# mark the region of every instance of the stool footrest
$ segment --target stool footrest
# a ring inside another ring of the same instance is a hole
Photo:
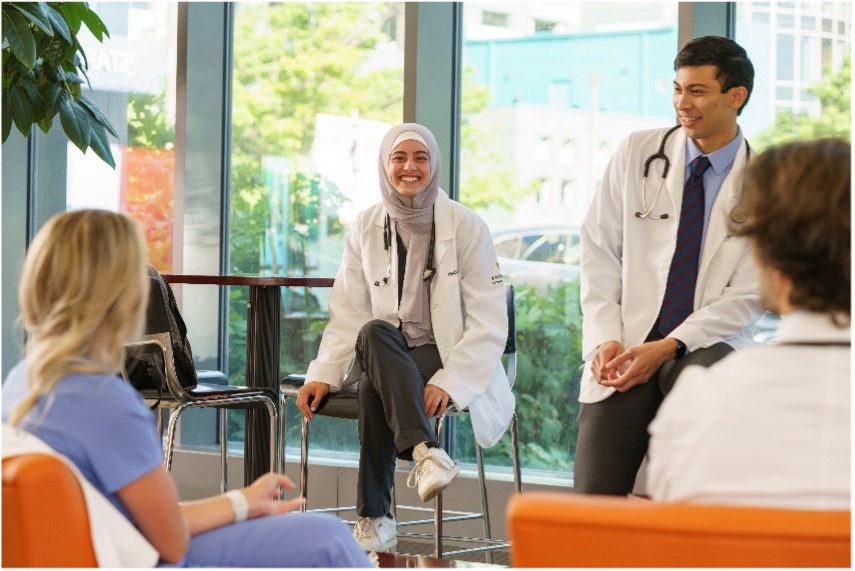
[[[482,519],[483,515],[479,513],[472,513],[468,514],[455,516],[443,516],[442,520],[444,523],[470,520],[477,519]],[[435,519],[425,519],[419,520],[401,521],[397,522],[398,527],[407,526],[429,524],[435,524]]]
[[[481,512],[442,510],[442,497],[436,496],[433,507],[399,506],[393,508],[393,513],[397,514],[397,508],[433,513],[434,518],[397,522],[399,527],[434,524],[434,535],[401,533],[397,535],[434,539],[435,557],[464,553],[487,551],[487,563],[492,563],[492,550],[505,549],[511,544],[506,540],[492,540],[482,450],[476,445],[477,476],[481,491]],[[315,415],[357,419],[358,401],[356,390],[329,394],[316,406]],[[282,451],[280,458],[284,458],[285,441],[284,412],[288,398],[296,398],[305,382],[305,375],[297,374],[283,377],[280,384],[281,421],[279,446]],[[484,538],[460,538],[444,535],[442,530],[443,524],[478,519],[483,521]],[[302,423],[300,457],[300,481],[301,497],[307,499],[309,423],[303,418]],[[515,412],[510,420],[511,448],[511,457],[513,464],[514,488],[518,493],[521,489],[519,462],[519,448],[517,444],[517,420]],[[482,547],[452,551],[443,551],[442,542],[446,540],[478,542]],[[468,409],[458,410],[452,405],[442,417],[435,420],[436,441],[441,442],[443,418],[468,413]],[[355,507],[335,507],[307,510],[339,514],[348,511],[355,511]],[[392,506],[395,502],[393,489]]]

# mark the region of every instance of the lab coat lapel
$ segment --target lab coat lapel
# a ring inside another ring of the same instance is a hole
[[[744,150],[745,141],[737,153],[732,167],[720,190],[717,198],[712,208],[706,234],[698,276],[698,284],[704,284],[712,261],[724,241],[730,237],[730,232],[728,226],[728,221],[730,214],[736,206],[740,197],[741,174],[746,162],[746,154]],[[701,297],[703,288],[696,288],[696,303]]]
[[[444,267],[443,259],[453,245],[454,236],[451,206],[451,202],[446,193],[440,189],[435,204],[436,243],[435,244],[435,267],[438,268]],[[438,280],[433,280],[431,287],[432,292],[435,287]]]
[[[686,135],[681,128],[673,132],[666,143],[665,150],[665,154],[669,157],[671,164],[669,171],[666,178],[666,185],[668,193],[672,200],[673,210],[675,214],[675,220],[679,221],[679,217],[681,209],[685,174],[685,155]],[[675,244],[678,224],[674,224],[673,227]]]

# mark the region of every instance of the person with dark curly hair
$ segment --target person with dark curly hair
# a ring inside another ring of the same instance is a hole
[[[761,299],[766,309],[782,315],[777,341],[773,346],[751,349],[728,356],[710,368],[688,367],[650,426],[651,439],[648,487],[654,500],[748,505],[801,509],[850,510],[851,321],[851,144],[837,138],[787,144],[769,149],[753,161],[746,170],[740,204],[734,209],[729,229],[735,235],[748,238],[760,278]]]

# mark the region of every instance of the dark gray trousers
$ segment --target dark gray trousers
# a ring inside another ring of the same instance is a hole
[[[424,409],[424,386],[441,367],[441,361],[436,345],[427,345],[411,349],[407,347],[403,334],[394,326],[383,320],[372,320],[363,326],[358,335],[356,344],[357,364],[361,369],[358,385],[358,426],[360,442],[360,455],[357,479],[357,514],[362,517],[377,517],[389,514],[396,456],[411,461],[413,447],[422,442],[435,442],[435,435]]]
[[[592,403],[580,403],[577,421],[578,431],[575,455],[574,480],[574,490],[581,493],[615,495],[627,495],[633,490],[638,470],[647,451],[649,438],[648,428],[664,398],[670,391],[683,369],[690,365],[710,366],[734,350],[730,345],[722,342],[708,347],[687,353],[683,358],[666,362],[648,382],[636,386],[625,392],[615,392],[603,401]]]

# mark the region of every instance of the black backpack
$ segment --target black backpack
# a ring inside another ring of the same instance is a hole
[[[197,377],[191,349],[187,336],[187,329],[178,309],[175,298],[170,286],[153,266],[148,265],[150,284],[149,299],[146,314],[145,334],[170,333],[175,368],[180,385],[189,391],[197,386]],[[170,394],[165,376],[164,355],[157,345],[132,343],[127,346],[125,369],[129,382],[137,389],[144,392],[156,391],[158,400],[152,408],[156,408],[163,393]]]

